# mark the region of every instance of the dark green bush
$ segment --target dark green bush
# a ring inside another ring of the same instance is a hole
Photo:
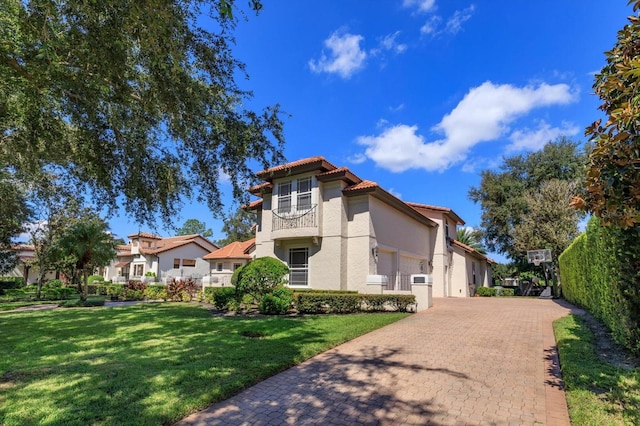
[[[504,297],[511,297],[515,296],[515,289],[509,288],[503,288],[500,293],[499,296]]]
[[[272,292],[277,287],[285,284],[285,276],[289,273],[289,268],[278,259],[270,257],[262,257],[254,260],[241,268],[237,275],[234,273],[236,280],[236,291],[241,295],[249,294],[255,302],[262,300],[263,296]]]
[[[210,302],[218,309],[222,309],[237,310],[239,303],[239,298],[234,287],[216,287],[218,288],[213,288],[209,291],[210,297]]]
[[[75,307],[91,307],[104,306],[105,299],[101,297],[91,297],[83,301],[81,299],[67,300],[60,303],[59,304],[60,307],[64,307],[68,308]]]
[[[3,294],[5,290],[10,289],[14,289],[19,288],[24,286],[24,277],[0,277],[0,295]]]
[[[292,300],[293,291],[287,287],[281,286],[276,288],[269,294],[264,295],[259,306],[259,311],[264,314],[271,315],[282,315],[287,313],[290,311],[292,304]]]
[[[476,289],[476,293],[478,296],[485,297],[492,297],[496,296],[496,288],[490,287],[479,287]]]

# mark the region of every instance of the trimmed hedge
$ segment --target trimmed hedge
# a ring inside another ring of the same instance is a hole
[[[328,293],[296,292],[294,295],[294,304],[298,312],[305,314],[332,313],[352,313],[360,311],[390,310],[401,311],[407,311],[410,306],[416,303],[414,295],[378,295],[343,293]]]
[[[24,277],[0,277],[0,295],[5,294],[5,290],[12,289],[16,289],[20,288],[24,286]]]
[[[560,272],[562,280],[562,293],[566,300],[584,308],[609,327],[615,340],[636,354],[640,354],[640,226],[623,230],[613,226],[603,227],[595,216],[589,221],[586,231],[576,239],[559,257]]]
[[[484,287],[478,287],[476,290],[476,295],[483,297],[511,297],[515,295],[515,290],[510,288],[506,288]]]

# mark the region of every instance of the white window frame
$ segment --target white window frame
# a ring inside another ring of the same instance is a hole
[[[276,198],[277,200],[275,208],[278,214],[300,211],[310,210],[314,204],[314,182],[312,176],[308,176],[286,181],[278,182]],[[306,186],[309,188],[301,192],[302,186]]]

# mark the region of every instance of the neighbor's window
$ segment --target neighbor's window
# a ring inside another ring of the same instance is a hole
[[[292,185],[290,180],[286,182],[280,182],[278,185],[278,201],[277,210],[280,212],[289,212],[291,209],[291,199]]]
[[[216,268],[217,271],[219,272],[223,270],[223,263],[217,263]]]
[[[173,264],[173,268],[175,269],[179,269],[180,267],[180,258],[174,258]]]
[[[240,263],[234,263],[233,268],[234,271],[241,267],[243,265]]]
[[[185,267],[195,267],[196,265],[196,261],[193,259],[182,259],[182,266]]]
[[[140,264],[136,264],[138,265],[134,265],[134,276],[142,276],[144,272],[144,265]]]
[[[297,210],[307,210],[311,208],[311,176],[306,178],[298,179],[297,184]]]
[[[474,262],[472,262],[472,279],[474,286],[476,283],[476,263]]]

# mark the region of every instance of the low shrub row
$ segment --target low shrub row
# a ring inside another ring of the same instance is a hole
[[[373,312],[392,311],[400,311],[405,312],[416,303],[415,296],[411,295],[396,295],[360,294],[355,291],[307,290],[292,290],[286,287],[278,286],[259,300],[258,307],[260,312],[266,314],[285,314],[292,311],[296,311],[303,314],[340,313],[351,313],[365,311]],[[217,309],[238,310],[251,304],[252,297],[238,293],[235,287],[206,287],[204,294],[204,301],[213,304]]]
[[[506,288],[484,287],[479,287],[475,290],[477,295],[483,297],[511,297],[515,295],[515,290],[511,288]]]
[[[410,307],[416,303],[415,295],[381,295],[341,293],[312,293],[303,292],[294,294],[294,305],[298,312],[307,314],[326,313],[350,313],[362,311],[399,311],[404,312],[408,311]]]

